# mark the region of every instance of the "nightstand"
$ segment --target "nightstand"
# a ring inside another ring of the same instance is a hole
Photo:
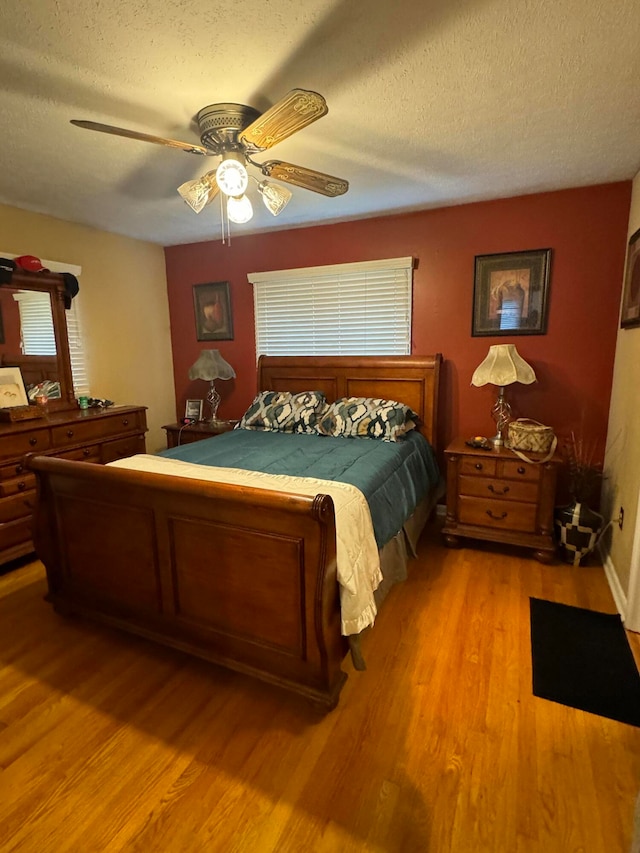
[[[508,448],[477,449],[467,446],[463,438],[456,438],[445,451],[447,470],[447,513],[443,533],[447,546],[456,547],[462,538],[472,538],[523,546],[534,550],[534,555],[540,562],[549,562],[554,558],[553,517],[557,474],[561,459],[558,455],[543,464],[533,464],[522,461]],[[544,458],[535,454],[526,454],[534,459]]]
[[[186,425],[178,423],[166,425],[162,427],[166,432],[167,438],[167,448],[171,448],[193,442],[198,441],[230,431],[235,427],[237,420],[213,423],[204,421]]]

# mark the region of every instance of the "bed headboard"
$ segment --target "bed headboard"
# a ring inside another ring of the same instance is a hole
[[[442,355],[438,354],[426,356],[260,356],[258,363],[258,390],[290,391],[295,392],[310,390],[322,391],[330,403],[343,396],[375,397],[395,400],[411,407],[420,417],[422,424],[420,431],[437,450],[437,420],[439,377]]]

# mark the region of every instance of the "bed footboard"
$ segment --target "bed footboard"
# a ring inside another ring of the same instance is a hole
[[[346,676],[340,668],[348,647],[340,631],[340,613],[336,566],[334,502],[326,495],[311,497],[166,476],[33,455],[28,461],[37,478],[38,497],[34,523],[34,543],[48,574],[48,599],[60,613],[76,613],[143,636],[294,691],[328,710],[336,705]]]

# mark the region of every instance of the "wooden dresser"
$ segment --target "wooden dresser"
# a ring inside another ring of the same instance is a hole
[[[25,454],[35,452],[67,459],[104,464],[126,456],[145,452],[146,407],[121,407],[103,409],[75,410],[52,413],[44,417],[11,423],[0,423],[0,564],[32,552],[31,525],[35,494],[35,475],[30,473],[24,463]]]
[[[561,460],[558,456],[542,464],[533,464],[522,461],[510,450],[504,447],[486,450],[469,447],[461,437],[454,440],[445,452],[447,467],[447,513],[443,532],[446,544],[453,547],[459,545],[461,538],[474,538],[522,546],[534,549],[534,556],[542,562],[550,562],[554,556],[553,521],[557,473]],[[534,454],[528,454],[535,459],[542,458]]]

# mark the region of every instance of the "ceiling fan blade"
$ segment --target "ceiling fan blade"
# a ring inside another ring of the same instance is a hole
[[[95,122],[82,120],[69,120],[74,125],[83,128],[124,137],[144,141],[150,142],[180,149],[194,154],[203,155],[208,155],[213,154],[202,146],[164,138],[157,136]]]
[[[331,197],[335,197],[346,193],[350,187],[348,181],[323,173],[289,163],[277,160],[271,160],[259,165],[263,174],[278,180]]]
[[[248,146],[262,151],[271,147],[325,115],[328,111],[325,99],[318,93],[311,91],[299,89],[293,89],[286,95],[247,127],[240,135],[241,141]]]

